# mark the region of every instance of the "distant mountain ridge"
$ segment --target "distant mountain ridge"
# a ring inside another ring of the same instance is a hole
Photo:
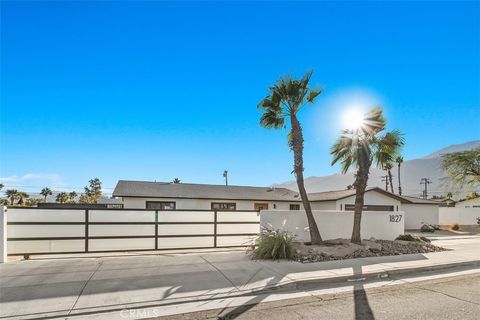
[[[444,181],[440,180],[447,175],[441,168],[441,156],[448,153],[469,150],[480,147],[480,140],[476,140],[465,143],[452,145],[448,146],[421,158],[404,161],[401,166],[401,170],[402,194],[417,197],[421,196],[423,187],[420,183],[420,179],[424,177],[429,178],[431,182],[428,186],[428,193],[429,197],[434,195],[438,196],[443,195],[449,191]],[[313,176],[305,179],[305,186],[308,192],[320,192],[346,189],[348,185],[352,184],[354,180],[353,171],[346,174],[335,174],[327,176]],[[385,171],[376,168],[372,168],[370,173],[369,184],[370,188],[374,186],[385,188],[385,182],[381,182],[381,177],[385,175]],[[274,186],[289,188],[287,189],[297,190],[296,181],[288,181]],[[392,170],[394,189],[395,193],[398,193],[398,179],[397,181],[398,169],[396,165]],[[457,196],[461,198],[464,194],[462,193]]]

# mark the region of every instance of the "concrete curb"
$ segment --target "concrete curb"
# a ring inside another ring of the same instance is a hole
[[[437,271],[452,268],[469,266],[473,268],[480,267],[480,260],[468,261],[455,263],[430,266],[416,267],[397,269],[389,271],[379,271],[364,273],[358,275],[338,276],[334,276],[326,278],[315,278],[300,280],[292,280],[279,285],[273,285],[265,288],[242,291],[238,292],[239,295],[254,294],[259,294],[293,288],[298,289],[302,286],[316,284],[339,284],[337,283],[352,281],[353,284],[356,281],[364,281],[374,279],[388,279],[392,275],[409,274],[419,272]]]

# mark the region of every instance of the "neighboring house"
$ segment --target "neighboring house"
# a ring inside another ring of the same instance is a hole
[[[121,198],[125,208],[136,208],[162,210],[221,210],[225,211],[246,210],[263,210],[270,209],[293,210],[300,210],[302,207],[298,193],[285,188],[213,185],[200,184],[133,181],[128,181],[120,180],[112,193],[113,197]]]
[[[458,201],[455,205],[455,207],[468,208],[480,208],[480,197],[475,197],[477,198],[474,198],[466,200],[462,200]]]
[[[356,190],[351,188],[350,190],[328,191],[329,192],[310,193],[308,196],[313,210],[328,210],[353,211],[354,209]],[[401,211],[401,205],[404,200],[403,198],[377,187],[368,188],[365,192],[363,210],[368,211]]]
[[[439,225],[439,208],[443,202],[431,200],[407,196],[400,196],[405,200],[402,204],[402,210],[405,214],[405,229],[420,229],[423,224]]]

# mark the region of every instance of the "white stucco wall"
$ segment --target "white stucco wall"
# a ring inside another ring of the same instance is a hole
[[[432,224],[436,225],[439,224],[439,205],[421,204],[402,204],[402,210],[405,215],[405,229],[420,229],[423,224]]]
[[[176,209],[184,209],[211,210],[211,202],[229,202],[236,203],[236,210],[254,210],[254,203],[268,203],[270,209],[274,209],[274,204],[277,210],[289,210],[289,205],[297,202],[293,202],[271,201],[232,200],[206,199],[190,199],[168,198],[145,198],[127,197],[123,197],[124,208],[129,209],[146,209],[146,201],[169,201],[176,202]],[[297,201],[302,210],[303,205]]]
[[[465,225],[477,225],[477,218],[480,217],[480,208],[468,208],[446,207],[440,207],[439,210],[439,224],[444,225],[454,224]]]
[[[364,239],[372,237],[379,239],[392,240],[399,235],[404,233],[404,212],[368,211],[363,213],[361,227],[361,235]],[[286,230],[296,235],[299,240],[304,241],[310,241],[306,216],[304,211],[297,211],[265,210],[260,213],[261,226],[269,228]],[[353,212],[349,211],[317,210],[313,213],[323,239],[350,238],[353,226]],[[391,216],[401,217],[398,222],[389,221]]]
[[[364,198],[364,205],[383,205],[394,206],[394,211],[401,211],[401,203],[400,201],[386,195],[380,193],[374,190],[372,190],[365,193]],[[352,194],[352,196],[336,201],[336,210],[341,210],[340,207],[344,210],[346,204],[354,205],[356,196]]]
[[[456,203],[455,207],[467,208],[471,208],[476,207],[480,208],[480,197],[476,197],[478,198],[463,201]]]

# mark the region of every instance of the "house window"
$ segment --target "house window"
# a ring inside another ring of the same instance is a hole
[[[212,202],[211,205],[211,209],[214,210],[220,210],[231,211],[235,211],[236,209],[236,203],[230,203],[216,202]]]
[[[167,201],[168,202],[162,201],[146,201],[146,209],[165,210],[175,210],[176,208],[176,203]]]
[[[394,206],[380,205],[364,205],[363,208],[364,211],[394,211]],[[345,204],[345,211],[354,211],[355,207],[355,205],[349,204]]]
[[[289,210],[300,210],[300,204],[290,204],[289,208],[291,209]]]
[[[263,210],[268,210],[268,203],[254,203],[254,210],[258,211]]]

